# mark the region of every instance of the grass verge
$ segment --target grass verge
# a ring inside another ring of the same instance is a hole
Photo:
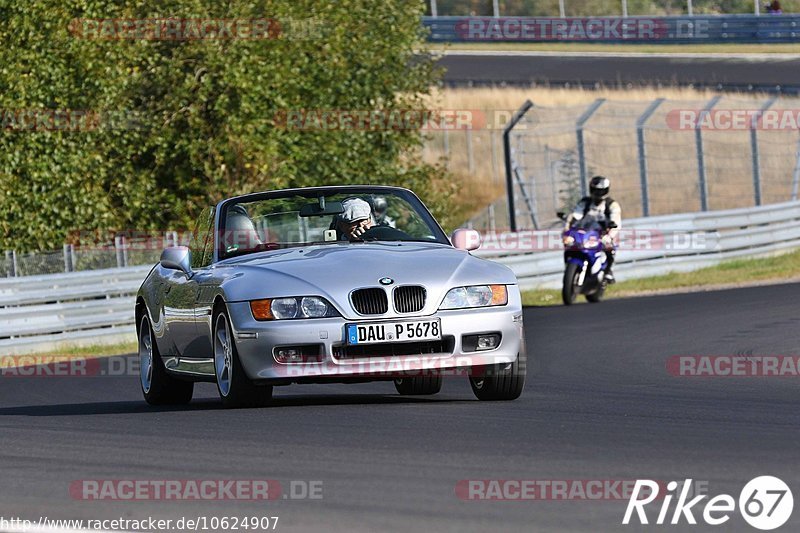
[[[117,344],[101,345],[103,344],[82,346],[66,346],[45,352],[31,353],[27,353],[17,356],[0,356],[0,361],[5,357],[16,359],[26,359],[44,356],[53,357],[58,360],[67,360],[100,357],[109,357],[123,355],[133,354],[138,352],[138,345],[136,341],[131,341]]]
[[[800,278],[800,250],[785,254],[764,258],[735,260],[727,261],[715,266],[685,273],[672,273],[658,276],[621,281],[609,287],[606,293],[606,298],[625,297],[683,291],[689,289],[729,288],[765,282],[789,281]],[[523,305],[536,306],[562,305],[560,289],[537,289],[522,292]],[[582,297],[577,301],[586,301]]]

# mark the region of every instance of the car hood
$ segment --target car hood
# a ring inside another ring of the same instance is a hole
[[[343,311],[350,311],[349,295],[352,290],[364,287],[381,287],[379,280],[385,277],[391,278],[393,282],[387,289],[402,285],[421,285],[426,288],[428,296],[424,312],[431,313],[435,311],[447,291],[452,287],[481,284],[516,284],[516,279],[512,271],[505,266],[475,257],[463,251],[439,243],[352,243],[321,245],[259,253],[223,261],[216,268],[228,270],[228,279],[223,283],[228,301],[238,301],[285,296],[320,295],[327,298]]]

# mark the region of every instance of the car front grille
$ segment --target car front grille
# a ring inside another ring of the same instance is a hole
[[[399,286],[394,291],[394,308],[399,313],[414,313],[422,310],[425,304],[426,296],[426,291],[424,287],[420,286]]]
[[[388,301],[386,293],[382,288],[366,288],[355,290],[351,295],[351,302],[357,313],[364,315],[376,315],[385,314],[388,310]]]
[[[347,359],[400,356],[416,356],[432,354],[451,354],[455,346],[455,336],[444,336],[441,340],[417,342],[393,343],[387,343],[367,345],[345,345],[333,347],[333,355],[338,359]]]

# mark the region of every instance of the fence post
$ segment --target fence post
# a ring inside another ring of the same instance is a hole
[[[624,17],[628,17],[628,11],[627,0],[622,0],[622,16]]]
[[[704,118],[713,108],[722,97],[718,95],[709,101],[700,113],[695,128],[695,134],[698,170],[698,176],[701,199],[701,211],[708,211],[708,192],[705,169],[702,134],[702,123]]]
[[[473,141],[473,137],[471,128],[467,128],[465,131],[465,135],[467,155],[468,161],[468,171],[470,175],[474,175],[474,164]]]
[[[687,0],[687,12],[688,16],[693,16],[693,0]]]
[[[756,206],[762,205],[762,197],[760,167],[760,158],[757,134],[758,121],[766,110],[776,101],[777,97],[772,97],[763,105],[757,113],[753,115],[750,126],[751,151],[753,172],[754,196],[754,201]]]
[[[551,159],[549,144],[545,144],[544,149],[544,161],[546,170],[548,177],[548,181],[550,185],[553,205],[553,207],[556,211],[559,207],[559,203],[558,192],[553,169],[553,163]]]
[[[500,15],[499,0],[493,0],[493,16],[495,17],[499,17]]]
[[[578,119],[576,123],[576,127],[577,145],[579,160],[581,187],[581,192],[582,196],[587,196],[587,170],[585,158],[585,151],[583,129],[585,124],[602,104],[607,100],[605,98],[601,98],[594,101]]]
[[[449,132],[446,128],[443,131],[443,149],[446,165],[446,167],[449,171],[450,163],[450,153]]]
[[[559,14],[560,18],[564,18],[566,17],[565,8],[565,0],[559,0]]]
[[[120,268],[128,266],[127,248],[125,236],[120,235],[115,237],[115,247],[116,253],[117,267]]]
[[[515,113],[505,127],[503,133],[504,160],[505,164],[509,219],[509,229],[513,232],[517,231],[514,195],[513,170],[510,141],[510,135],[512,130],[534,104],[530,100],[526,100],[520,108]]]
[[[19,275],[19,270],[18,259],[17,255],[16,250],[12,250],[11,252],[12,264],[12,277],[18,277]]]
[[[647,168],[646,149],[644,133],[644,128],[647,121],[661,104],[666,99],[662,98],[658,98],[652,102],[636,122],[639,165],[641,189],[642,212],[644,217],[650,216],[650,212],[649,193]]]
[[[74,272],[73,253],[73,244],[64,244],[63,247],[64,269],[64,273]]]
[[[796,161],[793,176],[792,191],[792,195],[791,200],[795,202],[798,198],[798,189],[800,186],[800,136],[797,141],[796,150]]]
[[[5,277],[14,277],[14,265],[12,257],[12,251],[5,250],[5,266],[6,264],[5,273]]]
[[[489,130],[491,153],[492,177],[493,182],[495,185],[498,181],[497,164],[497,153],[496,144],[497,136],[493,130]]]
[[[431,16],[434,17],[438,17],[437,2],[436,0],[430,0]]]
[[[756,16],[760,16],[760,0],[754,0],[754,13]]]

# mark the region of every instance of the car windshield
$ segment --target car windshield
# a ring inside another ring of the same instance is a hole
[[[221,216],[221,258],[260,251],[316,244],[360,243],[373,241],[430,242],[450,244],[441,229],[427,210],[415,196],[404,190],[380,189],[349,189],[345,191],[315,191],[307,193],[256,196],[227,204]]]

